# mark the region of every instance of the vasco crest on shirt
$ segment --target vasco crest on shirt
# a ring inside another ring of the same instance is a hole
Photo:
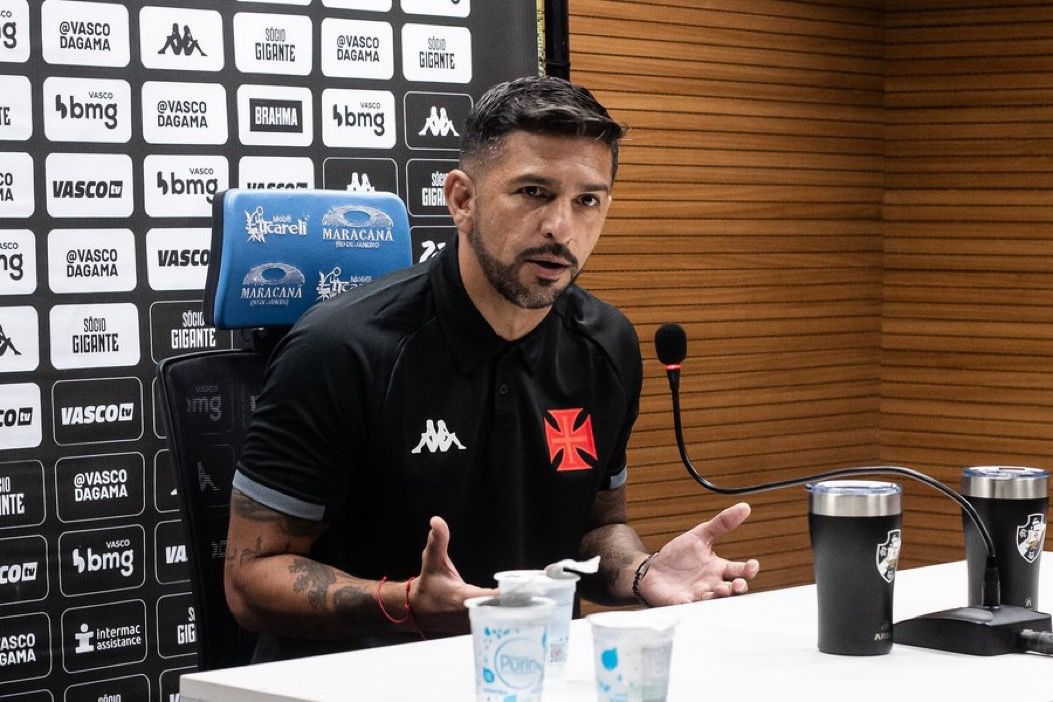
[[[901,532],[898,528],[888,532],[886,540],[876,546],[876,563],[879,574],[886,582],[892,583],[896,575],[901,544]]]
[[[1016,542],[1019,553],[1028,563],[1034,563],[1042,549],[1046,526],[1043,513],[1029,514],[1023,524],[1017,526],[1016,533]]]

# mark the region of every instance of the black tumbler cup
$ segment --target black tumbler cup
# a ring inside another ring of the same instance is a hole
[[[1048,472],[1037,468],[1002,466],[979,466],[964,468],[961,480],[961,492],[977,510],[991,533],[998,559],[1002,603],[1037,609],[1039,570],[1044,541],[1048,503]],[[968,572],[968,601],[971,606],[982,605],[982,583],[986,554],[984,543],[974,524],[962,513]]]
[[[818,649],[825,653],[849,655],[875,655],[888,653],[892,646],[893,585],[901,546],[902,488],[894,482],[846,481],[824,481],[809,486],[809,523],[818,600]]]

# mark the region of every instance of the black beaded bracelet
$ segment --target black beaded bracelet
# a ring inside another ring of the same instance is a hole
[[[633,594],[637,601],[647,607],[653,606],[643,597],[640,591],[640,584],[643,578],[646,574],[650,566],[652,561],[658,554],[656,551],[645,558],[636,569],[632,585]]]

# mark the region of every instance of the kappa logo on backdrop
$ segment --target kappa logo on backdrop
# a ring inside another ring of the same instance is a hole
[[[545,434],[551,462],[563,454],[556,472],[588,470],[592,467],[583,460],[586,455],[594,460],[598,458],[590,415],[581,408],[548,410],[544,420]]]
[[[354,172],[351,176],[351,181],[347,184],[346,189],[349,192],[375,192],[376,189],[370,182],[368,173],[362,173]]]
[[[423,127],[418,133],[419,136],[428,135],[438,137],[443,137],[451,135],[459,137],[460,135],[457,131],[454,124],[448,115],[445,107],[438,108],[432,106]]]
[[[22,352],[18,350],[12,338],[5,333],[2,326],[0,326],[0,357],[2,357],[8,353],[18,356],[22,355]]]
[[[455,446],[460,450],[466,450],[466,448],[460,441],[455,432],[450,432],[444,419],[435,420],[427,418],[424,432],[422,432],[419,443],[411,450],[411,454],[420,454],[425,447],[432,454],[438,452],[445,453]]]
[[[164,45],[156,52],[159,54],[171,53],[178,56],[184,55],[189,56],[193,56],[195,52],[202,56],[208,55],[202,48],[198,40],[193,37],[191,29],[188,24],[184,24],[181,31],[179,25],[180,24],[173,22],[171,32],[167,37]]]

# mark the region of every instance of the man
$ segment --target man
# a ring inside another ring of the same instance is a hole
[[[749,505],[737,504],[648,556],[625,516],[626,445],[637,414],[642,377],[638,338],[624,315],[572,284],[598,240],[611,200],[621,128],[588,91],[556,78],[524,78],[493,87],[472,110],[463,135],[460,169],[449,172],[444,191],[457,231],[456,240],[432,260],[311,308],[275,351],[235,478],[227,556],[226,598],[243,627],[263,632],[256,659],[267,660],[468,631],[464,599],[491,593],[492,573],[505,569],[539,568],[565,557],[601,555],[601,583],[612,600],[664,605],[744,592],[759,567],[756,561],[729,562],[712,553],[712,542],[747,518]]]

